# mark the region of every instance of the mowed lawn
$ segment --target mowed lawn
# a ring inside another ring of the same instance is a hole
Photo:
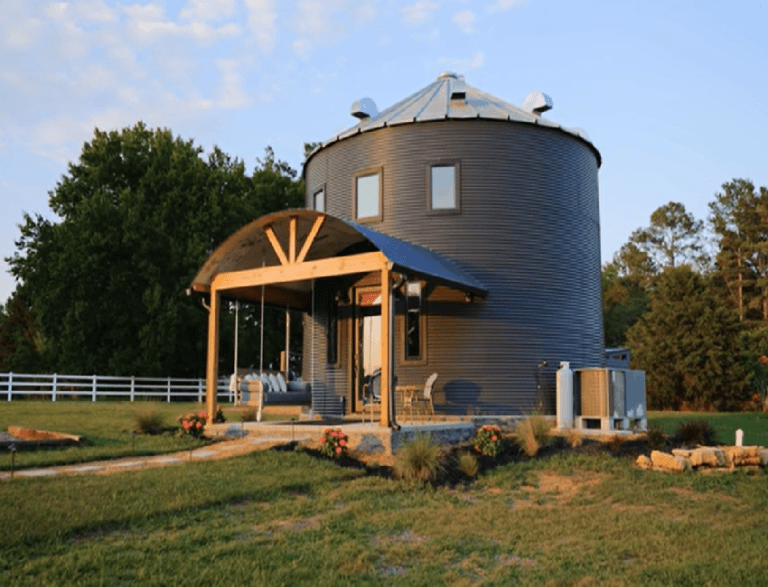
[[[343,468],[300,451],[272,450],[226,460],[100,476],[18,478],[0,484],[0,585],[379,585],[765,585],[768,577],[768,474],[761,470],[728,474],[666,474],[636,469],[628,459],[605,455],[564,455],[509,464],[490,471],[471,484],[435,488],[398,481],[365,469]]]
[[[195,402],[173,403],[154,401],[127,402],[123,401],[60,401],[56,402],[20,400],[0,403],[0,430],[4,431],[12,425],[79,435],[86,439],[84,446],[17,452],[15,458],[16,468],[65,464],[136,455],[150,455],[182,450],[202,443],[174,436],[173,429],[178,427],[178,416],[203,410],[203,406]],[[137,428],[137,415],[158,414],[168,433],[154,436],[130,433]],[[1,451],[0,456],[0,470],[9,470],[11,463],[9,451]],[[226,403],[223,407],[226,418],[239,421],[239,414]]]

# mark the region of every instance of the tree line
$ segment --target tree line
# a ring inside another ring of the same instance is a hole
[[[187,297],[185,290],[208,255],[233,232],[254,219],[277,210],[304,206],[304,187],[295,170],[276,158],[269,146],[250,174],[244,163],[215,147],[208,155],[191,140],[183,140],[166,129],[149,129],[141,122],[130,128],[109,132],[98,130],[49,194],[49,207],[59,220],[51,221],[38,214],[24,214],[15,254],[7,260],[18,285],[0,312],[0,371],[195,377],[204,375],[207,313],[198,296]],[[240,308],[241,367],[259,363],[259,308]],[[265,316],[264,359],[272,361],[284,346],[285,309],[267,308]],[[230,372],[233,364],[233,311],[223,313],[221,351],[223,372]],[[300,348],[300,323],[293,333],[294,348]]]
[[[760,408],[765,404],[768,381],[768,207],[768,188],[756,188],[748,179],[734,179],[723,185],[710,204],[707,221],[697,220],[678,202],[670,202],[652,213],[649,227],[637,229],[602,271],[603,308],[606,345],[610,347],[630,347],[633,367],[646,371],[648,402],[651,409],[733,409]]]

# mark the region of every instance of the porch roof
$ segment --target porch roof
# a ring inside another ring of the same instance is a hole
[[[217,274],[257,269],[284,264],[285,260],[279,258],[279,248],[287,252],[291,246],[293,256],[298,243],[306,243],[298,257],[305,262],[366,252],[379,251],[389,260],[393,271],[421,278],[474,295],[485,297],[488,292],[486,288],[449,258],[426,248],[377,231],[349,220],[308,209],[293,209],[268,214],[244,226],[213,251],[192,280],[191,289],[201,292],[210,291],[211,282]],[[300,281],[282,286],[304,294],[309,288],[309,284]]]

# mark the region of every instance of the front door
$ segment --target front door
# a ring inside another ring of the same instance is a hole
[[[355,411],[361,411],[363,407],[363,390],[365,384],[373,373],[381,367],[381,301],[380,288],[363,288],[356,290],[355,301],[355,340],[353,358],[353,395],[355,406]]]

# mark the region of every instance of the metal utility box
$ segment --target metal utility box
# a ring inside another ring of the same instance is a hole
[[[627,369],[595,368],[583,368],[574,371],[574,396],[577,427],[588,428],[599,428],[603,430],[629,429],[633,427],[645,429],[645,374],[641,371],[631,371]]]

